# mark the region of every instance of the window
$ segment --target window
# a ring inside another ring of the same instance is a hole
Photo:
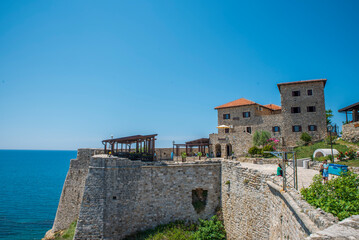
[[[308,106],[307,108],[307,112],[316,112],[316,107],[314,106]]]
[[[251,135],[251,127],[247,127],[246,129],[247,133],[250,133]]]
[[[317,126],[315,125],[309,125],[308,127],[308,131],[317,131]]]
[[[314,90],[310,89],[308,90],[307,91],[307,95],[309,96],[313,95],[313,91]]]
[[[225,133],[229,133],[229,128],[226,128],[225,131]]]
[[[300,113],[301,112],[300,107],[292,107],[291,109],[291,113]]]
[[[280,132],[280,127],[279,126],[276,126],[272,127],[272,132]]]
[[[294,125],[296,126],[292,126],[292,131],[295,132],[301,132],[302,131],[302,127],[299,125]]]
[[[292,91],[292,96],[300,96],[300,91]]]
[[[230,114],[223,114],[223,119],[230,119]]]
[[[250,112],[243,112],[243,118],[249,118],[250,116]]]

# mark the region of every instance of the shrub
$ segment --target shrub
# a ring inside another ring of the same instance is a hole
[[[327,136],[325,139],[326,142],[329,146],[331,143],[332,140],[332,144],[335,144],[336,136]]]
[[[345,154],[344,153],[340,151],[338,155],[337,156],[340,161],[343,161],[345,158]]]
[[[305,145],[308,145],[309,142],[311,142],[312,138],[308,133],[304,132],[301,134],[301,135],[300,139],[305,142]]]
[[[265,153],[263,152],[268,151],[272,152],[274,150],[273,146],[269,145],[265,145],[267,146],[264,146],[263,150],[262,150],[264,158],[265,157],[270,157],[273,155],[270,153]]]
[[[224,227],[222,223],[218,220],[217,216],[213,216],[210,220],[203,220],[199,219],[199,225],[198,229],[193,235],[190,239],[203,240],[222,240],[226,239],[226,235]]]
[[[248,151],[248,153],[252,155],[261,154],[262,153],[261,149],[255,146],[251,147]]]
[[[276,150],[278,143],[279,145],[279,140],[275,138],[269,138],[267,141],[267,145],[271,145],[273,148],[273,150]]]
[[[181,155],[184,160],[187,156],[186,152],[182,152]]]
[[[307,202],[316,207],[322,209],[327,212],[331,213],[336,216],[341,220],[351,216],[352,215],[359,215],[359,187],[359,176],[350,171],[336,178],[329,180],[326,184],[322,184],[322,177],[319,175],[314,175],[313,182],[310,187],[301,189],[301,193],[303,197]]]
[[[356,153],[353,149],[351,149],[349,150],[344,154],[350,159],[348,160],[352,160],[355,159],[357,154]]]

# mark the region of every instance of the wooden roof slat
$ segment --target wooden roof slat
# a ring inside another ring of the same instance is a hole
[[[358,102],[354,104],[353,104],[338,110],[338,112],[344,112],[348,111],[359,110],[359,102]]]

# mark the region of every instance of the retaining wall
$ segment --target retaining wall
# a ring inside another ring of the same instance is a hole
[[[280,187],[272,183],[271,176],[261,173],[256,170],[249,169],[241,167],[239,162],[232,161],[222,161],[222,207],[225,227],[227,234],[227,239],[303,239],[307,237],[312,233],[326,228],[338,221],[331,215],[315,209],[301,199],[297,192],[282,192]]]

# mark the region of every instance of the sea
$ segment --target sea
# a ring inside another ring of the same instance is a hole
[[[39,239],[43,238],[46,232],[52,227],[62,189],[70,163],[70,159],[76,158],[77,151],[22,150],[0,150],[0,239],[19,240]]]

